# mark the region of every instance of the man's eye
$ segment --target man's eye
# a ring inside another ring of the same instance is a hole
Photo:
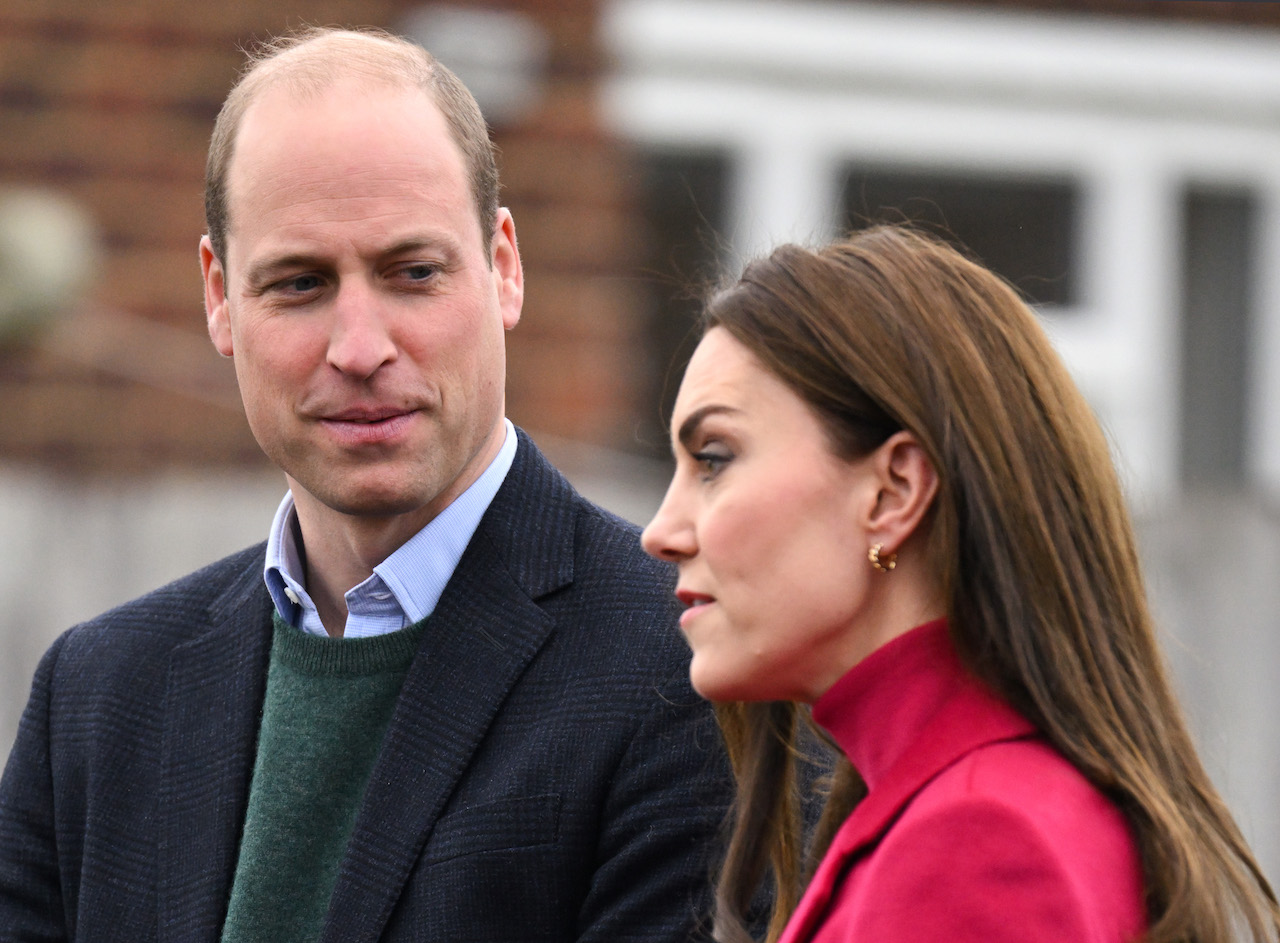
[[[287,279],[281,283],[281,287],[286,291],[297,294],[305,294],[317,289],[321,283],[319,276],[312,274],[304,274]]]
[[[415,263],[404,266],[400,269],[400,274],[406,279],[410,281],[423,281],[431,279],[438,273],[438,266],[428,263]]]

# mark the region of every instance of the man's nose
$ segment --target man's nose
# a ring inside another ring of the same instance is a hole
[[[386,302],[378,297],[374,290],[348,282],[342,286],[334,303],[332,324],[326,361],[340,372],[359,379],[365,379],[371,376],[382,366],[395,360],[398,352],[388,319],[390,313]]]

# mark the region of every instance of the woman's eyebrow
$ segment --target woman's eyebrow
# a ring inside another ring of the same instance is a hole
[[[680,425],[676,435],[676,440],[688,451],[692,451],[692,442],[701,423],[710,415],[723,413],[728,414],[734,414],[741,411],[728,405],[712,403],[701,407],[689,414]]]

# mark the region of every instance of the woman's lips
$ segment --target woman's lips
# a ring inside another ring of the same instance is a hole
[[[715,601],[714,597],[688,590],[678,589],[675,594],[678,600],[687,607],[681,615],[679,622],[682,629]]]

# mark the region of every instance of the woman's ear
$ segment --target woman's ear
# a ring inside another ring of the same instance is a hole
[[[938,476],[932,462],[915,436],[906,430],[892,435],[872,453],[870,465],[878,487],[875,503],[866,522],[872,542],[881,544],[885,555],[894,553],[916,530],[932,505],[938,489]]]

